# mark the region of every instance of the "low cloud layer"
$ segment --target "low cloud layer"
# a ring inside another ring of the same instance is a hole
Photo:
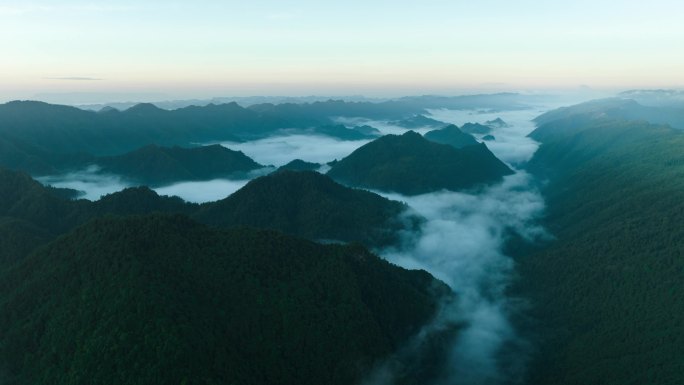
[[[100,173],[98,166],[92,166],[86,169],[63,174],[38,178],[39,183],[56,187],[73,189],[84,193],[78,198],[96,201],[105,195],[117,192],[129,187],[137,186],[138,184],[132,182],[119,175],[105,174]],[[225,198],[244,186],[250,179],[235,180],[227,179],[217,179],[206,181],[187,181],[154,188],[159,195],[177,196],[189,202],[201,203],[219,200]],[[261,175],[271,170],[263,169],[253,173],[252,178]]]
[[[369,142],[368,140],[350,141],[345,141],[322,135],[296,135],[277,136],[243,143],[224,142],[222,145],[233,150],[240,150],[261,164],[267,165],[282,166],[295,159],[301,159],[308,162],[324,163],[345,157],[359,147]]]
[[[511,313],[516,307],[516,300],[506,297],[505,290],[513,274],[514,261],[502,251],[508,236],[515,233],[531,241],[543,238],[547,235],[535,222],[544,211],[544,200],[533,187],[531,177],[521,171],[498,184],[477,194],[470,194],[444,191],[412,197],[384,193],[389,198],[406,202],[414,211],[428,219],[418,234],[405,234],[406,242],[402,248],[383,250],[380,255],[395,264],[412,269],[424,269],[451,286],[458,295],[458,300],[445,306],[435,323],[464,325],[453,342],[446,363],[437,381],[441,384],[499,384],[504,380],[515,383],[515,377],[522,375],[528,354],[526,342],[518,335],[509,321]],[[380,383],[374,381],[373,385],[392,384],[394,379],[385,372]],[[504,355],[504,349],[516,349],[513,355]],[[431,324],[428,329],[441,330]]]
[[[446,325],[461,325],[448,350],[434,384],[489,384],[514,383],[523,375],[529,346],[511,325],[511,313],[520,309],[517,300],[505,296],[505,290],[514,272],[514,261],[502,252],[507,238],[513,233],[532,241],[545,237],[545,231],[536,223],[544,210],[544,203],[530,175],[519,171],[498,184],[476,193],[442,191],[413,197],[382,193],[388,198],[406,202],[414,211],[427,219],[419,233],[405,233],[403,247],[383,250],[379,253],[391,262],[407,268],[426,270],[452,287],[458,295],[458,300],[444,304],[439,316],[397,354],[407,357],[419,357],[425,348],[425,341],[444,330]],[[323,136],[287,135],[243,143],[222,143],[228,148],[240,150],[262,164],[280,166],[294,159],[320,163],[342,158],[369,141],[343,141]],[[527,161],[534,153],[538,144],[525,136],[534,128],[530,121],[537,114],[536,110],[489,113],[470,111],[433,110],[431,118],[459,125],[469,122],[483,122],[500,117],[511,126],[492,130],[497,141],[487,143],[491,150],[504,161],[514,166]],[[86,170],[53,177],[39,178],[42,183],[85,191],[85,198],[92,200],[132,185],[119,176],[99,174],[95,167]],[[249,181],[218,179],[204,182],[181,182],[155,189],[160,195],[175,195],[192,202],[206,202],[225,198]],[[393,384],[395,379],[392,365],[381,365],[366,379],[369,385]],[[374,122],[374,126],[385,133],[402,133],[407,130],[381,122]]]
[[[531,158],[538,147],[538,143],[526,136],[535,129],[535,125],[531,120],[548,110],[546,108],[532,108],[527,110],[488,112],[465,110],[434,109],[429,111],[431,118],[456,125],[460,127],[466,123],[483,123],[501,118],[510,126],[501,128],[493,128],[491,134],[495,137],[495,141],[487,141],[486,145],[500,160],[512,165],[518,165],[527,161]],[[476,135],[477,139],[481,141],[482,135]]]
[[[225,198],[241,188],[250,181],[248,180],[239,180],[215,179],[217,180],[192,182],[182,182],[154,189],[160,195],[177,196],[189,202],[200,203],[215,201]]]
[[[98,200],[101,196],[119,191],[131,186],[131,183],[127,182],[121,176],[100,174],[98,166],[92,166],[87,169],[76,171],[61,175],[57,175],[38,178],[38,181],[46,185],[50,185],[55,187],[72,189],[80,191],[84,193],[80,198],[86,199],[91,201]]]
[[[442,332],[445,325],[460,325],[438,374],[428,383],[453,385],[512,384],[522,381],[530,351],[529,343],[517,332],[511,322],[512,315],[520,310],[524,301],[506,296],[505,290],[514,274],[514,260],[503,252],[507,239],[514,234],[532,242],[546,238],[547,234],[537,221],[544,212],[544,202],[531,176],[519,170],[516,174],[506,177],[503,182],[475,193],[464,193],[445,191],[410,197],[393,194],[382,194],[389,198],[406,202],[412,210],[428,219],[419,233],[406,233],[402,247],[380,251],[382,256],[395,264],[412,269],[424,269],[451,286],[458,295],[457,301],[445,303],[437,318],[412,341],[398,353],[402,357],[392,357],[370,374],[364,385],[392,385],[404,374],[394,368],[392,362],[398,360],[412,361],[425,354],[425,342]],[[484,122],[501,116],[511,127],[493,129],[497,142],[488,144],[491,150],[504,161],[512,165],[523,163],[531,158],[539,145],[525,136],[534,128],[530,120],[536,115],[537,111],[517,111],[492,114],[470,111],[433,110],[431,118],[459,125],[469,122]]]

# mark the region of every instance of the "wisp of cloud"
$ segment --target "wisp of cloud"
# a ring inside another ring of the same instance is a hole
[[[222,143],[223,147],[242,151],[248,156],[260,163],[266,165],[282,166],[295,159],[299,159],[309,162],[324,163],[345,157],[362,145],[367,144],[369,140],[346,141],[322,135],[312,135],[296,134],[270,137],[259,140],[241,143],[228,142]]]
[[[76,190],[85,193],[79,197],[85,199],[93,201],[97,200],[104,195],[110,194],[124,189],[132,185],[119,176],[99,173],[100,168],[96,166],[91,166],[85,169],[76,171],[61,175],[54,175],[37,178],[37,180],[43,184],[61,188],[67,188]]]
[[[188,202],[197,203],[202,203],[215,201],[223,199],[229,196],[249,182],[249,180],[240,180],[216,179],[208,181],[193,181],[181,182],[153,189],[160,195],[177,196]]]
[[[412,269],[424,269],[451,286],[458,296],[457,300],[446,303],[432,324],[427,326],[416,338],[428,339],[431,333],[439,333],[443,325],[460,325],[440,372],[432,381],[437,384],[491,384],[514,383],[521,381],[528,356],[528,344],[516,331],[510,319],[519,301],[506,296],[506,289],[513,275],[514,261],[503,252],[507,238],[514,234],[530,241],[543,239],[548,235],[536,221],[544,212],[544,202],[531,176],[523,171],[518,171],[498,184],[473,193],[444,191],[410,197],[394,194],[380,193],[388,198],[406,202],[414,212],[427,219],[418,234],[406,234],[404,244],[400,247],[381,251],[382,256],[395,264]],[[519,112],[501,113],[511,127],[494,129],[493,134],[500,140],[493,152],[508,164],[521,162],[530,158],[538,145],[526,136],[533,127],[529,120],[511,115]],[[385,363],[369,376],[364,385],[389,385],[395,382],[397,375],[390,370],[391,365]],[[488,116],[473,118],[467,111],[443,111],[434,118],[456,124],[472,121],[484,122],[493,118]],[[408,348],[424,346],[413,340]],[[406,347],[400,354],[411,357]],[[515,350],[514,354],[504,354],[505,349]],[[519,144],[530,144],[520,149]],[[528,111],[528,117],[537,112]]]

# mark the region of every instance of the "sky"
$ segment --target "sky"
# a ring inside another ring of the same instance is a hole
[[[0,100],[6,100],[75,93],[91,99],[149,99],[153,100],[256,95],[353,95],[386,96],[432,93],[453,94],[477,92],[590,87],[598,89],[677,88],[684,86],[684,2],[676,0],[577,0],[569,1],[543,0],[439,0],[405,1],[365,0],[323,1],[295,0],[97,1],[67,0],[53,1],[0,1]]]

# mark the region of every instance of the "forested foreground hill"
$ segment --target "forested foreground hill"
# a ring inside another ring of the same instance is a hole
[[[390,200],[371,192],[342,186],[326,176],[312,171],[298,171],[283,170],[255,179],[230,196],[222,200],[201,205],[193,217],[203,223],[224,227],[242,225],[279,230],[309,239],[330,241],[359,242],[371,246],[385,246],[399,243],[401,231],[417,231],[421,218],[414,215],[403,215],[408,208],[406,204]]]
[[[370,192],[342,186],[324,175],[314,172],[284,170],[255,179],[232,195],[222,200],[199,205],[188,203],[177,197],[160,196],[148,187],[129,188],[119,192],[107,195],[94,202],[84,200],[72,201],[60,196],[60,192],[42,185],[26,174],[0,169],[0,227],[12,230],[0,232],[0,253],[0,259],[19,259],[35,247],[91,219],[105,215],[137,215],[157,212],[186,214],[203,223],[221,227],[247,226],[277,230],[312,240],[359,242],[369,247],[385,246],[399,242],[401,230],[416,231],[422,219],[415,215],[404,215],[408,207],[402,203],[390,200]],[[36,239],[28,245],[24,245],[24,239]]]
[[[535,341],[541,346],[530,373],[529,384],[600,384],[604,385],[684,383],[684,297],[681,292],[684,278],[684,134],[678,130],[641,121],[614,120],[592,111],[585,115],[577,115],[544,122],[531,136],[542,143],[529,166],[536,175],[548,181],[544,191],[548,207],[547,226],[557,239],[541,250],[519,257],[520,278],[517,290],[534,302]]]
[[[450,295],[450,289],[424,272],[403,270],[382,260],[359,246],[322,245],[272,232],[246,229],[221,230],[208,228],[182,216],[157,215],[122,218],[109,217],[93,220],[0,272],[0,383],[7,384],[251,384],[355,384],[378,360],[395,350],[434,315],[440,296]]]

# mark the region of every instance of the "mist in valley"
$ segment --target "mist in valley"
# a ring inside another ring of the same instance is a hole
[[[428,325],[416,338],[430,338],[431,334],[443,331],[445,325],[460,325],[460,330],[449,344],[449,353],[434,383],[463,384],[485,384],[514,383],[523,378],[531,345],[516,331],[510,320],[511,314],[520,310],[522,300],[506,297],[506,288],[515,273],[514,261],[503,252],[507,239],[514,234],[532,242],[547,236],[537,222],[544,211],[544,202],[531,176],[518,168],[536,152],[538,144],[526,136],[535,128],[531,120],[544,110],[538,107],[525,110],[491,112],[439,109],[430,110],[427,117],[460,126],[469,122],[483,123],[501,117],[508,125],[493,128],[490,134],[496,139],[485,142],[495,155],[516,170],[516,174],[506,177],[501,183],[478,190],[462,192],[441,191],[412,197],[386,192],[376,192],[388,198],[407,203],[412,214],[417,214],[427,219],[418,232],[402,234],[402,245],[377,251],[381,256],[394,264],[411,269],[424,269],[453,288],[457,295],[457,300],[446,304],[432,324]],[[296,159],[323,164],[346,156],[369,141],[345,141],[325,136],[296,134],[278,136],[241,143],[224,142],[222,146],[241,151],[260,163],[277,167]],[[86,170],[41,179],[42,183],[60,187],[66,187],[85,192],[82,198],[92,200],[134,185],[121,176],[99,174],[95,167]],[[217,179],[208,181],[183,181],[153,189],[161,195],[176,195],[189,202],[201,203],[223,199],[244,186],[250,179]],[[408,131],[389,122],[357,118],[340,120],[348,124],[368,124],[380,130],[382,134],[401,134]],[[368,385],[392,384],[397,378],[388,365],[380,365],[367,378]],[[403,355],[422,354],[418,348],[413,354],[408,345],[403,350]],[[418,127],[413,130],[424,134],[435,127]],[[481,141],[483,135],[474,135]]]
[[[241,151],[256,161],[265,165],[282,166],[295,159],[299,159],[310,162],[323,164],[347,156],[357,148],[369,142],[371,140],[361,140],[347,141],[321,135],[311,135],[296,134],[292,135],[280,135],[242,143],[228,142],[221,143],[224,147]]]
[[[530,174],[518,169],[515,174],[507,177],[499,184],[478,191],[466,192],[441,191],[412,197],[378,192],[391,199],[407,202],[413,212],[427,219],[419,233],[405,233],[402,247],[383,250],[379,253],[389,261],[405,268],[426,270],[451,286],[458,296],[457,300],[444,304],[444,308],[418,338],[428,340],[432,334],[443,332],[443,325],[457,325],[461,328],[451,343],[449,355],[434,382],[438,384],[493,384],[522,382],[531,352],[530,344],[512,325],[510,316],[526,305],[523,299],[506,297],[506,289],[515,274],[514,260],[503,252],[508,237],[517,235],[531,242],[545,239],[547,234],[537,221],[544,213],[544,202]],[[483,114],[472,111],[438,110],[431,111],[431,118],[459,125],[469,122],[483,122],[501,117],[509,126],[491,130],[497,141],[486,143],[498,157],[510,165],[517,165],[530,159],[539,145],[526,136],[535,128],[531,120],[537,115],[538,109]],[[368,377],[366,385],[382,385],[394,383],[402,375],[393,372],[391,365],[384,364]],[[416,356],[423,354],[424,344],[414,342]],[[413,359],[411,352],[403,351],[403,355]]]
[[[37,178],[38,181],[46,185],[61,188],[66,188],[75,190],[79,192],[79,198],[94,201],[105,195],[117,192],[133,185],[127,181],[122,176],[100,173],[100,168],[96,166],[91,166],[81,170],[77,170],[64,174],[41,177]]]

